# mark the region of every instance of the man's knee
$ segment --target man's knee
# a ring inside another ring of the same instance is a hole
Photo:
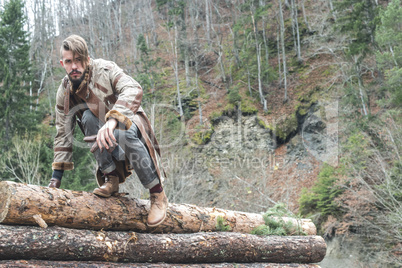
[[[130,129],[126,130],[115,129],[113,133],[118,142],[120,141],[123,143],[126,141],[131,141],[139,139],[141,137],[139,132],[137,126],[133,123]]]
[[[84,111],[81,120],[82,124],[85,131],[85,135],[93,135],[97,133],[97,132],[100,128],[99,123],[99,119],[88,109]]]

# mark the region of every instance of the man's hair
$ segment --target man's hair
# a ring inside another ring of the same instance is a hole
[[[62,56],[63,51],[70,51],[74,54],[72,55],[77,55],[81,57],[81,60],[84,66],[87,65],[88,57],[88,49],[86,41],[80,36],[76,35],[71,35],[65,39],[62,44],[60,50],[60,57],[62,61],[63,59],[63,54]]]

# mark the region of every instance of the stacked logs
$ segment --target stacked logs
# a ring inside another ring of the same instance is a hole
[[[232,267],[230,263],[238,263],[244,265],[236,267],[282,267],[318,267],[310,264],[319,262],[325,257],[326,245],[323,239],[317,235],[314,224],[308,219],[298,220],[284,217],[283,221],[291,221],[296,231],[302,229],[308,236],[259,236],[249,234],[253,229],[265,222],[261,214],[231,211],[214,208],[205,208],[184,204],[169,204],[167,218],[159,227],[151,228],[145,224],[149,208],[149,201],[128,198],[123,196],[112,197],[107,199],[96,196],[91,193],[66,190],[2,181],[0,185],[0,261],[0,265],[13,263],[19,267],[33,267],[38,265],[45,266],[71,267],[74,263],[82,267],[98,267],[104,265],[111,267],[118,262],[120,267],[125,263],[129,266],[142,267],[166,267],[172,263],[176,267],[215,267]],[[230,232],[218,232],[217,217],[221,217],[230,228]]]

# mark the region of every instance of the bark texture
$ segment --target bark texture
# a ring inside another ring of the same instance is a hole
[[[125,268],[127,267],[146,268],[150,267],[155,268],[179,268],[183,267],[194,268],[320,268],[320,266],[313,264],[286,264],[264,263],[249,263],[245,264],[233,263],[205,264],[178,264],[156,263],[121,263],[101,262],[85,261],[87,262],[69,261],[57,261],[35,260],[9,260],[7,261],[0,261],[0,266],[4,266],[10,268],[18,267],[21,268],[34,268],[38,267],[47,268],[59,267],[74,268],[96,268],[103,267],[107,268],[114,267],[119,267]]]
[[[260,236],[248,234],[224,232],[215,232],[187,234],[156,234],[110,231],[109,232],[71,229],[56,226],[47,228],[27,226],[16,226],[0,225],[0,259],[33,259],[71,261],[98,261],[151,263],[213,263],[230,262],[249,263],[258,262],[281,263],[316,263],[321,261],[326,253],[326,244],[321,236]]]
[[[249,233],[256,227],[265,223],[262,214],[241,212],[212,208],[204,208],[186,204],[169,204],[167,217],[164,223],[154,228],[147,227],[146,223],[149,207],[149,201],[129,198],[123,196],[107,198],[102,198],[87,192],[75,191],[2,181],[0,185],[0,223],[15,225],[36,225],[45,223],[50,226],[55,225],[79,229],[109,230],[163,233],[191,233],[203,231],[217,231],[217,217],[223,217],[226,224],[230,226],[230,231],[242,233]],[[282,218],[286,221],[292,221],[295,229],[303,231],[309,235],[316,235],[316,227],[310,219],[297,220],[292,218]],[[41,218],[44,222],[37,220]]]

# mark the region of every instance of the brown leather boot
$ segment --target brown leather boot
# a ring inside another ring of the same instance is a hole
[[[94,189],[93,193],[99,196],[104,197],[109,197],[114,194],[118,193],[119,189],[119,177],[111,175],[107,175],[105,178],[105,182],[101,187]]]
[[[50,181],[49,185],[47,186],[50,188],[59,188],[61,184],[61,181],[55,178],[52,178]]]
[[[152,193],[150,197],[151,203],[151,207],[148,215],[147,224],[150,227],[155,227],[162,223],[166,217],[166,213],[168,204],[168,200],[166,196],[164,191],[163,191],[159,193]]]

